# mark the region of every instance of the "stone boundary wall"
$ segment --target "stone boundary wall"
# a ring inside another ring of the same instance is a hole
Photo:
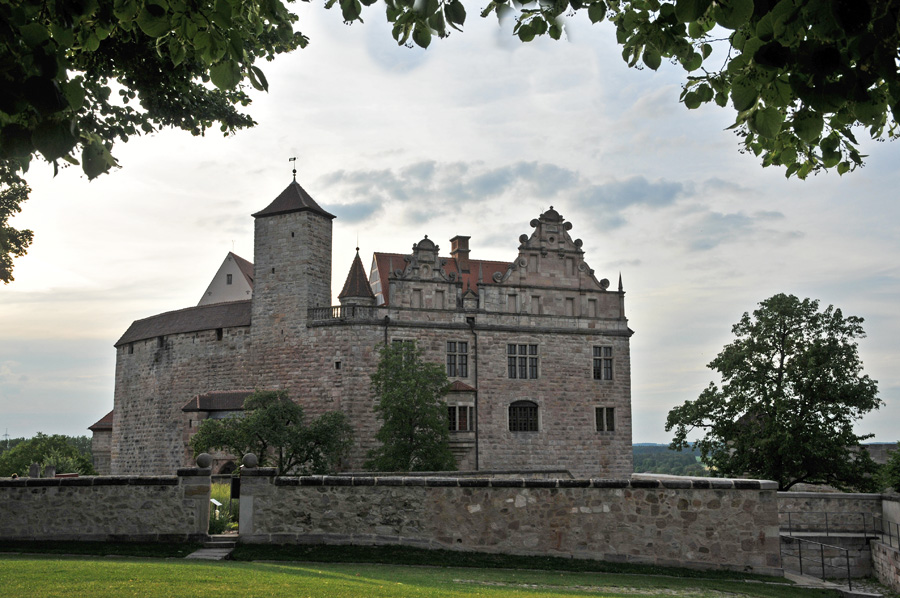
[[[869,538],[861,534],[843,535],[829,535],[810,533],[802,533],[794,537],[782,535],[781,553],[783,568],[788,571],[800,572],[799,557],[801,553],[800,538],[817,544],[802,543],[803,574],[821,578],[832,579],[846,578],[849,564],[849,573],[852,578],[863,578],[872,576],[873,572]],[[825,564],[825,573],[822,573],[822,560]]]
[[[775,482],[751,480],[701,479],[659,480],[635,479],[493,479],[481,478],[336,476],[276,477],[272,468],[243,469],[240,503],[240,542],[251,543],[402,545],[433,549],[581,558],[709,569],[727,569],[781,575]]]
[[[872,565],[877,578],[879,582],[890,588],[894,592],[900,593],[900,549],[888,545],[883,542],[871,542],[872,558]]]
[[[795,532],[822,532],[827,531],[841,533],[861,533],[873,530],[873,517],[882,517],[882,495],[865,493],[777,492],[779,527],[786,532],[789,528]]]
[[[98,476],[63,478],[0,478],[0,537],[7,541],[87,541],[168,542],[201,541],[207,538],[209,511],[210,469],[185,468],[177,470],[177,476]]]

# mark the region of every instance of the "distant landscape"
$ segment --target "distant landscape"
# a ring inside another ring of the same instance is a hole
[[[675,475],[707,477],[713,475],[700,461],[700,452],[693,449],[688,449],[681,451],[674,451],[669,449],[667,444],[639,443],[633,445],[633,460],[635,473],[654,473]]]

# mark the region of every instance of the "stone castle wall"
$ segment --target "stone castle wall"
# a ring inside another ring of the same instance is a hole
[[[871,542],[872,560],[872,567],[879,581],[890,588],[894,593],[900,593],[900,549],[895,539],[893,546],[884,542]]]
[[[143,477],[101,477],[0,479],[0,537],[7,541],[160,541],[165,542],[200,541],[206,538],[209,514],[210,470],[187,468],[179,470],[177,476]]]
[[[185,445],[182,407],[195,395],[209,391],[247,388],[249,382],[250,330],[248,326],[222,329],[222,339],[218,340],[216,330],[171,335],[123,344],[117,348],[115,401],[111,451],[111,473],[115,475],[132,474],[163,474],[173,471],[189,462],[189,455]]]
[[[319,476],[294,478],[275,477],[272,469],[243,470],[240,526],[242,543],[398,544],[428,548],[529,555],[558,556],[714,569],[719,568],[779,574],[780,566],[775,483],[744,480],[649,480],[517,479]]]

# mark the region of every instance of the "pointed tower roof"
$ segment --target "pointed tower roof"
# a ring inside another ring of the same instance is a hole
[[[251,215],[255,218],[265,217],[303,211],[311,211],[331,219],[335,218],[335,216],[322,209],[304,189],[294,179],[281,194],[264,209]]]
[[[338,297],[340,299],[351,297],[358,298],[375,298],[359,255],[359,248],[356,248],[356,254],[347,277],[344,287]]]

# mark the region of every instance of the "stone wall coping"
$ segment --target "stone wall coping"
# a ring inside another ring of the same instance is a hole
[[[240,471],[241,477],[248,476],[271,477],[276,475],[277,469],[273,467],[258,467],[254,468],[244,467]]]
[[[487,478],[495,476],[504,475],[519,477],[524,477],[532,475],[552,475],[571,477],[570,472],[564,468],[555,468],[551,469],[495,469],[471,471],[453,471],[451,477],[458,478]],[[380,478],[397,476],[408,477],[448,477],[447,472],[436,471],[424,472],[405,472],[401,474],[394,472],[351,471],[333,474],[340,477],[376,477]]]
[[[165,485],[178,486],[178,480],[177,476],[84,476],[75,478],[20,478],[16,479],[6,478],[0,478],[0,488],[21,487],[88,487],[125,485],[134,486],[158,486]]]
[[[828,492],[801,492],[779,491],[777,494],[779,498],[811,498],[826,499],[849,500],[868,500],[879,501],[887,496],[877,493],[850,493]]]
[[[648,479],[581,479],[497,478],[446,477],[440,476],[424,477],[390,476],[275,476],[274,468],[257,468],[252,475],[259,476],[268,475],[274,478],[275,486],[407,486],[432,487],[459,487],[464,488],[481,487],[504,488],[581,488],[614,489],[683,489],[706,490],[777,490],[777,483],[769,481],[755,480],[736,480],[716,478],[694,479],[689,478],[652,480]],[[248,470],[244,470],[241,475],[246,475]],[[264,472],[271,469],[271,473]]]
[[[178,468],[176,472],[177,476],[182,477],[202,477],[200,476],[211,477],[211,468]]]

